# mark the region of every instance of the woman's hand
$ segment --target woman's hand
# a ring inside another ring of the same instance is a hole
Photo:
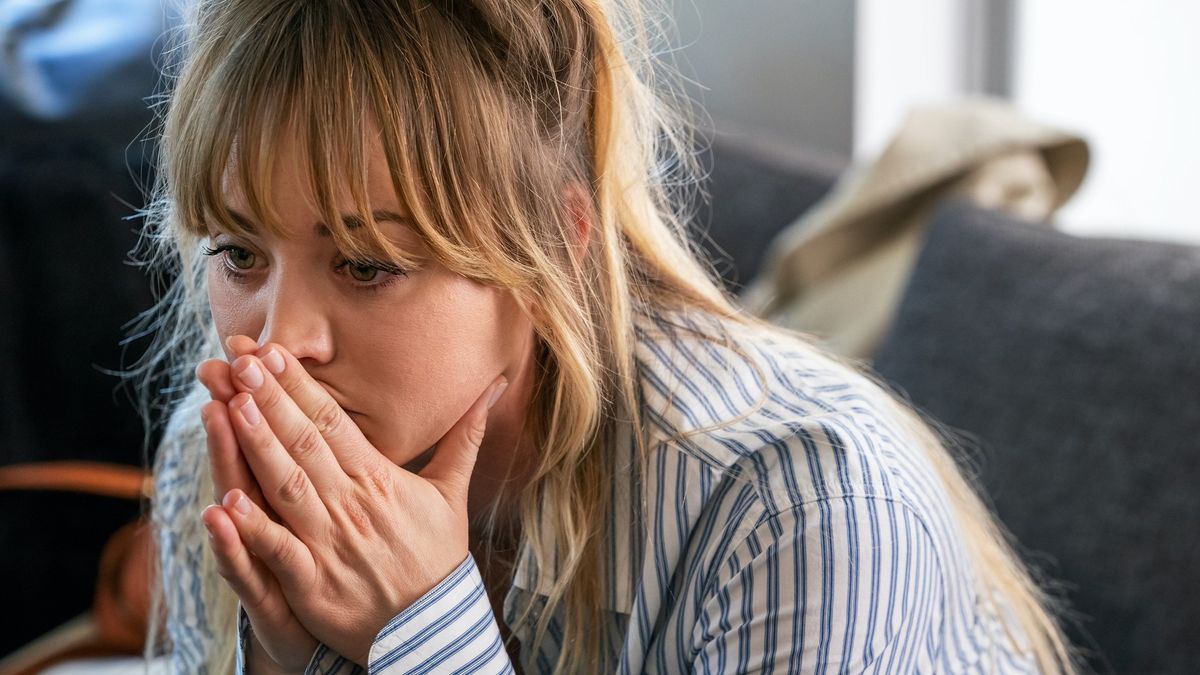
[[[235,526],[225,509],[215,505],[207,508],[203,514],[203,521],[209,532],[219,573],[228,581],[239,598],[253,629],[247,651],[247,668],[249,673],[282,672],[303,672],[318,644],[316,639],[299,623],[283,595],[275,578],[258,559],[248,555]],[[213,400],[200,409],[205,428],[216,502],[220,504],[224,495],[245,494],[260,508],[271,511],[238,446],[228,413],[228,402],[236,393],[228,363],[220,359],[209,359],[196,368],[197,379],[208,389]],[[253,340],[244,338],[228,343],[235,356],[252,353],[258,348]]]
[[[332,649],[366,668],[372,641],[385,624],[452,572],[468,555],[467,492],[489,410],[508,383],[501,377],[494,381],[437,444],[437,451],[418,475],[394,464],[372,445],[326,390],[282,346],[266,345],[257,356],[242,355],[231,366],[240,392],[230,399],[227,410],[237,442],[267,504],[258,503],[239,488],[225,495],[223,514],[228,516],[244,546],[226,552],[231,561],[251,554],[269,570],[299,623]],[[252,565],[231,566],[230,584],[237,590],[264,590]],[[272,506],[281,521],[275,523],[263,507]]]

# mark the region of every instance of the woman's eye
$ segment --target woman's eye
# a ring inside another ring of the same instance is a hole
[[[224,256],[236,269],[244,271],[250,270],[254,267],[256,260],[256,255],[246,249],[236,246],[228,244],[222,244],[214,248],[205,246],[202,251],[205,256],[214,256],[224,254]]]
[[[236,248],[229,249],[228,258],[238,269],[247,270],[254,268],[255,258],[255,254],[244,249]]]
[[[335,268],[340,271],[345,268],[351,279],[356,282],[357,289],[368,291],[377,291],[393,283],[401,277],[407,276],[406,271],[389,263],[365,261],[344,260]],[[256,254],[244,248],[230,244],[223,244],[213,248],[205,246],[202,252],[207,256],[224,255],[227,262],[219,268],[231,279],[241,282],[247,278],[244,273],[251,271],[255,267],[257,260]]]
[[[377,277],[380,270],[376,267],[364,264],[349,263],[348,267],[350,274],[355,280],[363,282],[368,282],[372,281]]]
[[[399,278],[407,276],[406,271],[388,263],[377,261],[362,261],[346,260],[337,266],[339,270],[343,268],[359,289],[366,291],[377,291],[396,282]]]

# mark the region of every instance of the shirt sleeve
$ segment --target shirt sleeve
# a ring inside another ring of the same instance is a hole
[[[466,673],[515,673],[505,648],[480,573],[472,555],[466,558],[451,574],[385,625],[377,635],[369,652],[368,673],[392,675],[447,672]],[[356,675],[364,672],[362,668],[324,645],[319,645],[305,671],[305,675]],[[245,675],[245,653],[250,627],[246,614],[239,605],[236,674]]]
[[[910,508],[891,500],[872,497],[839,497],[804,503],[765,518],[731,551],[701,609],[694,642],[699,648],[691,667],[695,673],[820,672],[913,672],[929,670],[928,660],[939,642],[938,630],[943,614],[943,581],[933,540],[920,518]]]
[[[432,589],[390,621],[378,634],[369,652],[369,672],[393,675],[438,672],[475,673],[515,673],[503,644],[495,616],[485,590],[481,575],[472,555],[468,553],[463,562]]]

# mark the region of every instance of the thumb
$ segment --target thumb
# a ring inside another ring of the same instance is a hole
[[[442,438],[436,445],[434,454],[427,465],[419,472],[419,476],[435,485],[447,500],[460,499],[464,503],[480,445],[485,431],[488,412],[508,386],[507,380],[502,376],[486,389],[470,408]]]

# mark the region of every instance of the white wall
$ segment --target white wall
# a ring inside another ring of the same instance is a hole
[[[1013,95],[1018,105],[1031,115],[1080,132],[1091,140],[1093,162],[1081,191],[1058,215],[1063,229],[1081,233],[1200,242],[1200,211],[1195,200],[1200,171],[1200,2],[1150,0],[1134,3],[1117,0],[1023,0],[1017,13]]]
[[[856,161],[870,161],[880,153],[894,135],[913,106],[957,99],[967,91],[969,77],[963,41],[964,13],[967,7],[966,0],[858,0],[856,51],[854,69],[855,104],[854,117],[855,129],[853,155]]]
[[[1200,169],[1200,74],[1200,2],[1177,0],[1005,0],[1014,9],[1007,46],[1012,59],[1003,65],[1008,77],[1005,89],[1016,107],[1029,117],[1088,137],[1093,159],[1083,187],[1054,218],[1061,229],[1080,234],[1200,242],[1200,212],[1191,201]],[[857,0],[854,158],[864,160],[874,157],[896,130],[906,110],[914,104],[949,101],[980,90],[979,74],[971,69],[982,50],[971,23],[988,4],[986,0]]]
[[[709,90],[692,87],[690,93],[701,101],[713,119],[715,129],[745,131],[786,146],[809,147],[847,158],[852,152],[853,127],[855,2],[851,0],[673,0],[673,12],[679,34],[684,72]]]

